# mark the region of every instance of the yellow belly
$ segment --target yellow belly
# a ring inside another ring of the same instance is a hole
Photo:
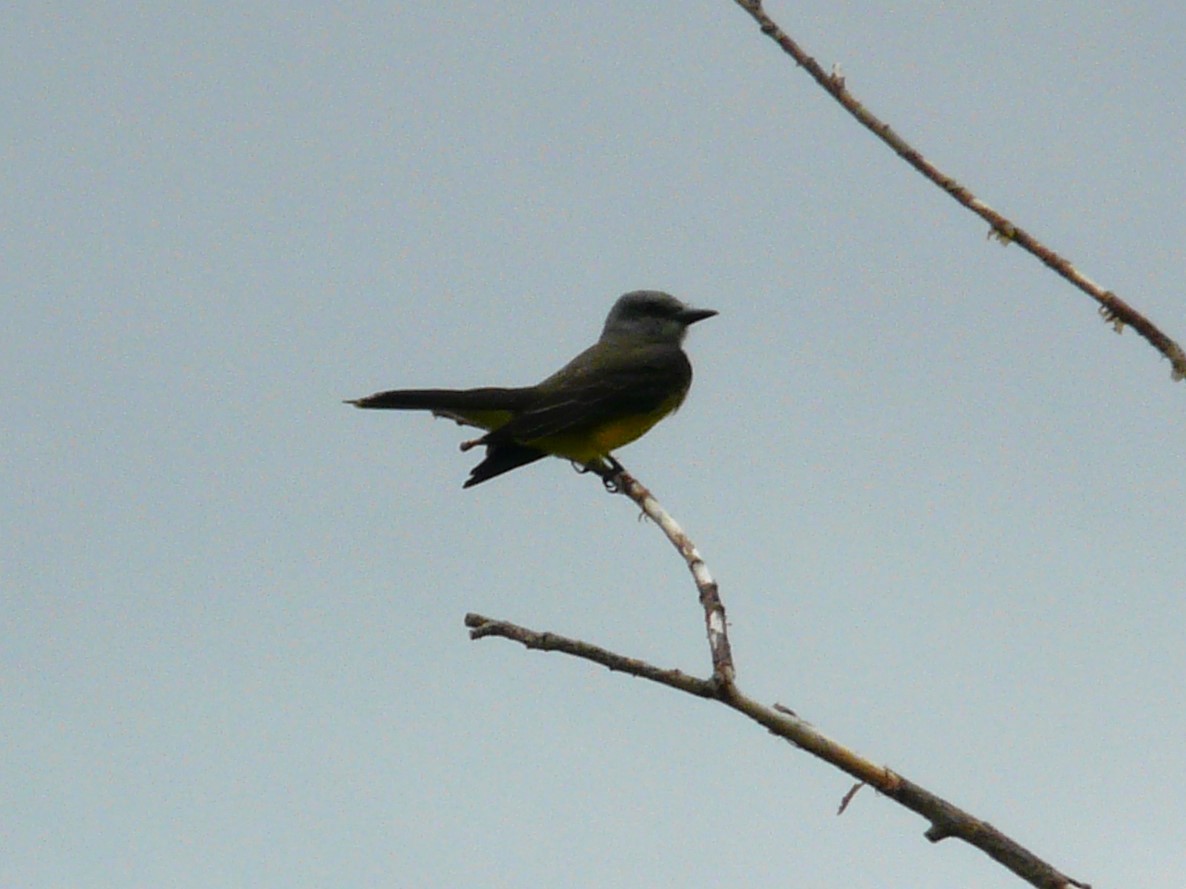
[[[584,464],[599,460],[642,436],[661,420],[678,408],[685,394],[681,392],[671,398],[654,411],[606,421],[594,427],[571,431],[526,442],[530,446]]]

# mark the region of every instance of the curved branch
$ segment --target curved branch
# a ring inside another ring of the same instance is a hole
[[[685,560],[699,592],[699,600],[704,611],[706,628],[713,668],[713,680],[725,686],[731,685],[736,677],[728,635],[725,609],[719,595],[719,588],[695,546],[679,524],[658,502],[647,488],[615,461],[606,467],[594,467],[610,492],[623,494],[635,502],[646,516],[654,521]]]
[[[866,128],[884,142],[912,167],[943,190],[959,203],[989,223],[991,235],[1004,243],[1016,243],[1097,302],[1100,315],[1120,333],[1125,325],[1130,326],[1172,363],[1171,377],[1176,381],[1186,379],[1186,355],[1180,346],[1147,318],[1111,291],[1096,283],[1081,272],[1067,259],[1048,247],[1038,239],[980,200],[963,185],[937,168],[887,124],[874,115],[846,89],[845,80],[838,72],[828,73],[767,15],[760,0],[735,0],[758,24],[762,32],[773,40],[827,92]]]

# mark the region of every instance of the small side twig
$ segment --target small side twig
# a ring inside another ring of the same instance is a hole
[[[843,814],[846,810],[853,799],[861,788],[865,786],[864,782],[857,782],[843,797],[837,811],[837,815]]]
[[[1073,263],[1047,246],[1037,238],[979,199],[965,186],[940,170],[919,151],[854,97],[847,89],[845,78],[837,72],[828,73],[764,11],[761,0],[734,0],[756,22],[763,33],[769,37],[862,125],[880,139],[912,167],[963,206],[979,216],[989,224],[991,234],[1003,243],[1015,243],[1097,302],[1099,314],[1119,332],[1127,325],[1135,330],[1171,362],[1174,381],[1186,380],[1186,352],[1151,321],[1115,294],[1089,278],[1075,267]]]

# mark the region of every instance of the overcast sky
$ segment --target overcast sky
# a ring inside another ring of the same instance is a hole
[[[653,287],[720,312],[688,337],[697,378],[683,410],[618,455],[686,526],[722,586],[742,689],[793,708],[820,729],[989,821],[1070,874],[1099,886],[1180,886],[1186,863],[1186,543],[1186,389],[1139,336],[1113,334],[1086,298],[919,178],[849,117],[727,1],[524,3],[17,4],[0,33],[0,273],[6,308],[0,334],[0,885],[25,889],[408,887],[1016,887],[1020,881],[966,845],[924,841],[925,822],[869,791],[834,815],[852,781],[722,708],[564,657],[466,637],[467,610],[579,637],[666,667],[709,673],[702,617],[686,568],[631,504],[553,459],[462,492],[478,453],[457,452],[467,430],[417,414],[356,412],[340,401],[389,387],[533,384],[591,342],[620,292]],[[1185,6],[1169,3],[994,3],[772,3],[768,11],[827,68],[839,62],[850,89],[946,171],[1186,341]]]

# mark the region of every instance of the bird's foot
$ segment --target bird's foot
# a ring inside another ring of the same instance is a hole
[[[600,477],[605,488],[611,494],[621,493],[623,489],[622,476],[625,472],[624,467],[612,456],[606,455],[600,462],[587,464],[579,470],[585,472],[593,472]]]

